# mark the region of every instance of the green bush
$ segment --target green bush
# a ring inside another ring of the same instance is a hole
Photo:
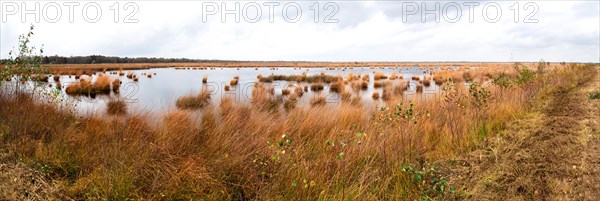
[[[596,92],[591,93],[589,98],[592,100],[596,100],[600,99],[600,91],[596,91]]]

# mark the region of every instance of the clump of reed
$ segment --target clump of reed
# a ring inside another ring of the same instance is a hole
[[[375,101],[376,100],[379,99],[380,95],[379,92],[375,91],[377,92],[373,92],[372,97]]]
[[[383,81],[375,81],[374,84],[374,88],[379,88],[383,87],[387,85],[387,82]]]
[[[115,93],[119,93],[120,89],[121,81],[118,79],[114,79],[112,82],[112,91]]]
[[[89,94],[89,93],[91,90],[91,82],[88,80],[84,79],[80,79],[79,82],[73,83],[67,86],[67,87],[65,90],[66,93],[72,95],[78,95]]]
[[[389,77],[390,80],[392,80],[398,79],[398,74],[394,73],[390,75],[392,76]]]
[[[281,99],[278,98],[274,96],[274,88],[272,87],[267,87],[262,83],[255,83],[252,89],[252,98],[250,101],[253,106],[262,110],[268,110],[272,111],[277,109],[279,108]]]
[[[127,107],[126,103],[122,100],[117,100],[111,99],[111,100],[107,102],[107,113],[110,115],[123,115],[127,114]]]
[[[369,74],[364,74],[361,79],[364,81],[368,81],[366,82],[370,81],[370,79]]]
[[[147,76],[147,78],[152,78],[152,75],[154,74],[148,73]]]
[[[130,79],[134,79],[132,78],[136,77],[134,73],[132,72],[128,72],[126,77]]]
[[[340,81],[336,81],[338,82],[334,82],[330,84],[329,89],[330,87],[330,92],[333,92],[338,93],[342,92],[344,88],[344,84]]]
[[[281,92],[282,94],[283,95],[289,95],[290,94],[290,90],[286,88],[284,90],[283,88]]]
[[[202,79],[202,83],[207,83],[208,76],[207,78],[206,74]]]
[[[310,101],[310,105],[314,107],[315,106],[322,106],[326,104],[326,97],[324,96],[313,96]]]
[[[414,75],[414,77],[413,75],[411,79],[415,81],[419,81],[420,80],[420,76]]]
[[[33,81],[38,82],[48,82],[49,80],[49,76],[44,74],[35,74],[37,75],[33,75],[29,78]]]
[[[315,83],[319,82],[330,83],[337,81],[342,77],[338,76],[327,75],[323,73],[309,76],[303,73],[302,75],[270,75],[266,77],[263,77],[259,78],[260,83],[261,82],[284,81],[293,81],[300,82]]]
[[[105,94],[110,93],[111,89],[111,85],[112,81],[110,77],[111,76],[103,75],[105,74],[101,74],[97,76],[96,80],[93,84],[91,90],[95,93],[101,93]]]
[[[291,110],[295,108],[298,101],[298,96],[295,94],[291,94],[291,95],[287,97],[287,98],[284,102],[284,107],[287,111]]]
[[[374,80],[388,79],[388,77],[384,74],[380,72],[376,72],[374,75]]]
[[[231,86],[229,85],[225,85],[224,88],[225,91],[230,91],[231,90]]]
[[[302,97],[305,92],[303,89],[304,88],[299,86],[294,88],[294,92],[298,97]]]
[[[425,87],[429,87],[431,83],[431,79],[429,77],[425,76],[423,80],[422,81],[422,82]]]
[[[237,85],[239,80],[234,78],[235,79],[230,80],[230,85],[233,86]]]
[[[310,85],[311,92],[312,91],[322,91],[324,88],[324,84],[322,83],[314,83]]]
[[[441,74],[434,74],[433,79],[436,85],[442,85],[445,81]]]
[[[59,82],[60,80],[60,75],[59,74],[55,74],[54,76],[53,74],[53,79],[55,82]]]
[[[210,104],[210,92],[206,90],[204,90],[197,95],[193,95],[183,96],[177,99],[176,103],[176,107],[180,109],[195,110],[203,108]]]
[[[407,82],[402,82],[398,84],[393,87],[393,91],[394,95],[402,95],[404,91],[406,91],[408,89],[409,83]]]

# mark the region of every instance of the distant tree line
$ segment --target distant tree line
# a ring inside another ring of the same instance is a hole
[[[83,64],[106,63],[175,63],[198,62],[227,62],[224,60],[202,60],[198,59],[176,58],[158,58],[136,57],[137,58],[125,57],[104,56],[98,55],[92,55],[88,56],[72,56],[68,57],[62,56],[43,56],[41,60],[42,64]],[[4,64],[8,60],[0,60],[0,63]]]

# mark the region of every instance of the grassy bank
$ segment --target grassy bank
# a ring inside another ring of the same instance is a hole
[[[277,104],[273,99],[265,100],[258,104],[239,104],[226,99],[218,105],[203,105],[201,111],[178,110],[162,116],[97,112],[98,114],[81,118],[41,101],[39,94],[3,92],[0,96],[0,142],[4,156],[1,163],[20,162],[47,175],[47,179],[55,182],[62,193],[75,199],[197,199],[220,200],[263,199],[286,200],[292,199],[325,200],[355,199],[362,200],[441,199],[451,197],[452,189],[435,161],[450,159],[469,150],[482,139],[494,133],[509,121],[528,111],[534,101],[550,92],[575,83],[592,67],[581,65],[566,65],[561,67],[539,71],[521,69],[514,75],[495,74],[493,85],[472,84],[468,86],[446,81],[441,85],[443,90],[440,98],[433,101],[415,103],[403,101],[400,96],[391,97],[387,107],[373,110],[372,106],[346,102],[333,107],[316,104],[312,106],[298,106],[284,112],[264,105]]]

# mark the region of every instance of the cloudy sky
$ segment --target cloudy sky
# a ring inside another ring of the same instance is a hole
[[[0,12],[0,58],[6,58],[9,50],[16,48],[18,35],[27,32],[30,24],[35,25],[33,44],[44,45],[45,55],[75,56],[92,54],[127,57],[161,57],[207,59],[253,60],[355,61],[536,61],[543,59],[551,61],[600,62],[600,1],[544,1],[540,2],[514,1],[429,1],[425,3],[417,1],[320,1],[316,2],[306,1],[260,1],[220,2],[180,1],[176,2],[162,1],[109,1],[85,2],[41,1],[36,13],[36,2],[2,1]]]

